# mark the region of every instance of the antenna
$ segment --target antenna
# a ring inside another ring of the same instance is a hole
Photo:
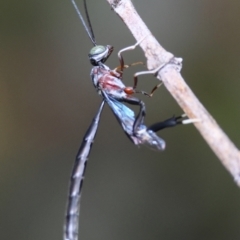
[[[84,20],[82,15],[77,5],[76,4],[75,0],[71,0],[72,3],[82,23],[88,35],[94,46],[96,46],[95,36],[94,38],[94,36],[92,27],[89,16],[87,9],[86,0],[84,0],[84,6],[87,19],[88,25],[88,27]]]
[[[93,31],[93,30],[90,19],[88,12],[86,0],[84,0],[84,6],[85,12],[87,19],[88,25],[91,32],[92,37],[94,40],[94,41],[96,45],[95,37]]]

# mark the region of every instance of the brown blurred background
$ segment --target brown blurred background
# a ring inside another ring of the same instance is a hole
[[[68,183],[75,156],[84,134],[99,106],[101,99],[92,85],[89,75],[91,67],[87,55],[92,46],[69,0],[59,1],[14,0],[0,2],[0,176],[0,240],[14,239],[23,240],[62,239],[62,228],[67,196]],[[138,149],[127,139],[107,105],[103,113],[99,130],[90,158],[87,169],[81,206],[80,239],[143,240],[147,239],[182,240],[238,240],[240,235],[240,190],[193,126],[182,126],[159,133],[167,141],[167,149],[164,153],[155,152],[143,147]],[[184,59],[183,76],[202,102],[238,147],[240,142],[240,2],[231,0],[216,1],[168,0],[135,0],[134,5],[152,32],[165,48]],[[108,62],[112,69],[118,65],[117,50],[135,43],[134,39],[121,21],[104,0],[98,1],[88,0],[89,11],[98,44],[111,44],[116,48]],[[163,86],[151,100],[143,97],[147,105],[147,124],[166,119],[174,114],[180,115],[182,111]],[[158,82],[153,76],[142,76],[139,81],[139,88],[148,91]],[[144,60],[144,56],[140,49],[123,54],[127,63]],[[132,85],[132,74],[142,68],[137,67],[126,72],[124,82],[128,85]],[[78,1],[78,5],[82,8],[82,1]]]

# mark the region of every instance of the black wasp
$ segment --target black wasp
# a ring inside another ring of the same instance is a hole
[[[90,51],[89,56],[90,61],[93,66],[90,76],[96,89],[103,99],[98,111],[86,133],[77,155],[71,177],[70,186],[64,230],[64,240],[78,240],[78,232],[81,192],[87,160],[97,131],[101,113],[105,103],[106,102],[114,114],[128,138],[136,145],[146,145],[153,149],[161,151],[165,149],[165,141],[155,134],[157,131],[180,124],[185,124],[194,122],[194,119],[187,119],[183,120],[184,115],[177,117],[173,117],[164,121],[152,125],[148,127],[144,124],[145,110],[145,103],[132,95],[135,93],[141,93],[145,95],[152,96],[153,92],[160,86],[160,84],[153,88],[150,94],[145,92],[136,90],[137,82],[137,76],[143,74],[155,73],[160,70],[162,66],[152,71],[141,72],[134,75],[134,87],[126,87],[122,81],[123,70],[131,65],[125,65],[122,55],[122,52],[134,49],[140,42],[145,40],[145,38],[138,42],[134,45],[123,49],[119,51],[118,55],[120,62],[120,66],[113,70],[104,64],[112,52],[113,51],[113,47],[109,45],[105,46],[97,45],[96,43],[86,5],[86,0],[84,0],[84,7],[88,25],[87,26],[74,0],[71,0],[76,11],[90,39],[94,46]],[[123,103],[127,103],[133,105],[138,105],[140,108],[138,115],[136,117],[134,112]]]

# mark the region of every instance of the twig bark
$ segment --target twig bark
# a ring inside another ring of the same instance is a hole
[[[130,0],[107,0],[112,8],[120,17],[127,26],[137,41],[148,35],[145,40],[140,43],[140,46],[143,50],[147,59],[147,65],[149,70],[156,68],[161,65],[166,64],[157,74],[157,78],[163,82],[165,86],[172,95],[183,110],[187,114],[189,118],[196,118],[202,121],[194,124],[203,137],[225,167],[230,173],[239,187],[240,187],[240,152],[223,131],[197,98],[185,82],[180,73],[181,67],[181,58],[175,58],[173,54],[165,50],[156,40],[140,17],[137,13]]]

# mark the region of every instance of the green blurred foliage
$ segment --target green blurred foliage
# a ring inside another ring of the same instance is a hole
[[[64,214],[67,196],[68,181],[76,153],[83,136],[101,101],[89,78],[90,66],[87,55],[92,46],[72,6],[70,1],[19,1],[13,0],[0,3],[0,167],[0,238],[24,240],[61,239]],[[240,192],[230,176],[223,167],[193,126],[182,126],[159,133],[167,142],[167,150],[161,154],[144,148],[138,149],[126,138],[111,112],[106,106],[87,169],[81,206],[80,239],[145,239],[238,240],[240,233]],[[183,76],[195,93],[237,146],[240,145],[239,129],[240,115],[239,105],[240,101],[240,45],[240,1],[211,1],[171,0],[153,1],[135,0],[134,5],[152,32],[165,48],[184,59]],[[114,13],[106,2],[89,0],[89,10],[98,44],[112,44],[116,50],[107,63],[113,68],[118,65],[117,51],[136,42],[122,22]],[[183,113],[163,86],[152,99],[147,99],[147,124]],[[144,60],[144,56],[140,49],[124,54],[127,63]],[[151,76],[145,76],[140,79],[140,88],[149,91],[158,81]],[[132,74],[140,68],[134,68],[127,72],[124,80],[128,86],[132,84]],[[82,2],[78,2],[82,9]]]

